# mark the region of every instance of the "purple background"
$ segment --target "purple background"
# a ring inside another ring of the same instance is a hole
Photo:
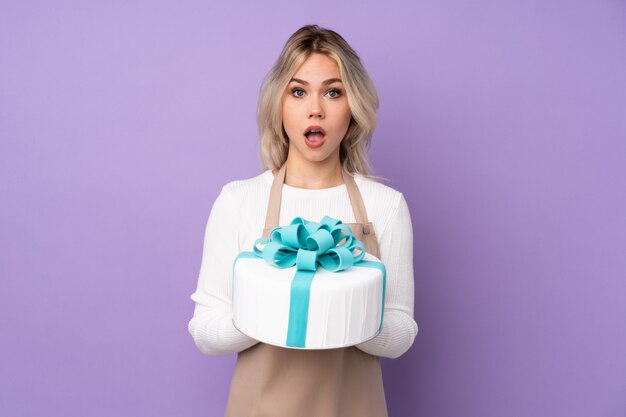
[[[316,23],[339,31],[361,56],[380,94],[379,125],[370,154],[378,174],[406,195],[412,213],[415,249],[415,316],[420,331],[412,348],[398,360],[382,360],[390,416],[465,417],[624,417],[626,413],[626,4],[622,1],[428,1],[383,3],[287,1],[266,3],[3,1],[0,6],[0,171],[1,175],[0,292],[0,415],[5,416],[221,416],[236,355],[209,358],[198,352],[187,329],[201,256],[204,227],[213,202],[223,183],[259,174],[255,117],[259,85],[291,33],[306,23]]]

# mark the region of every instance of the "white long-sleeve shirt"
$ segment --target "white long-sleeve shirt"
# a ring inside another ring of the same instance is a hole
[[[240,332],[232,323],[232,268],[235,257],[241,251],[251,251],[255,240],[262,236],[270,190],[273,179],[272,171],[268,169],[261,174],[248,179],[229,182],[222,189],[213,205],[206,226],[202,259],[196,291],[190,297],[196,303],[193,316],[187,327],[197,346],[204,354],[213,356],[239,352],[255,345],[258,341]],[[375,337],[355,346],[360,350],[373,355],[391,358],[397,358],[408,350],[416,337],[418,327],[414,319],[413,236],[410,215],[404,196],[392,188],[357,174],[355,181],[360,190],[369,219],[373,224],[379,245],[380,257],[386,268],[387,275],[384,316],[381,332]],[[283,184],[279,225],[288,225],[294,217],[299,216],[310,221],[319,221],[326,215],[348,223],[356,222],[345,184],[325,189],[304,189]]]

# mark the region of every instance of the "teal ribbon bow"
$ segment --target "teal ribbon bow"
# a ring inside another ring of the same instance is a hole
[[[269,238],[258,238],[254,244],[254,256],[262,258],[268,263],[278,268],[288,268],[296,266],[296,273],[291,285],[288,330],[286,345],[293,347],[305,347],[310,291],[312,280],[318,265],[334,273],[355,266],[374,267],[383,272],[383,311],[386,282],[386,275],[384,266],[381,262],[363,261],[365,254],[364,244],[353,236],[350,227],[339,220],[325,215],[319,223],[308,221],[300,217],[294,218],[288,226],[276,226],[270,231]],[[243,252],[238,257],[252,257],[250,252]],[[264,245],[261,250],[257,245]],[[382,313],[380,328],[382,328]]]
[[[350,268],[353,264],[363,259],[365,255],[365,249],[363,243],[354,237],[349,226],[334,218],[325,216],[319,223],[308,221],[300,217],[294,218],[288,226],[279,226],[272,229],[269,234],[269,238],[258,238],[254,244],[254,251],[257,256],[261,257],[270,264],[279,268],[288,268],[295,265],[298,271],[315,271],[319,265],[332,272],[336,272]],[[259,243],[265,245],[262,250],[258,248]],[[355,249],[359,252],[355,257],[354,253]]]

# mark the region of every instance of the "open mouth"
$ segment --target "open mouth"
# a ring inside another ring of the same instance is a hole
[[[305,134],[305,135],[309,141],[314,142],[319,141],[323,139],[325,135],[318,131],[312,131]]]
[[[320,146],[325,137],[325,133],[324,129],[319,126],[309,126],[304,133],[305,138],[306,136],[307,143],[309,146],[319,144]]]

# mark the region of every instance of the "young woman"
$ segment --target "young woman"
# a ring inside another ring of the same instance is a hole
[[[412,345],[418,329],[413,317],[413,302],[412,228],[408,207],[401,193],[374,180],[366,153],[376,125],[377,93],[357,54],[337,32],[309,24],[295,32],[288,40],[277,61],[263,83],[259,99],[258,118],[262,160],[266,170],[256,177],[230,182],[223,187],[211,210],[206,228],[204,248],[197,289],[190,298],[197,304],[188,328],[198,348],[207,355],[238,353],[225,416],[319,417],[386,416],[387,412],[379,357],[398,358]],[[382,330],[376,337],[355,346],[340,349],[308,350],[282,348],[259,342],[238,331],[232,323],[232,264],[238,252],[251,249],[256,239],[267,234],[276,225],[286,225],[296,216],[317,222],[326,214],[350,226],[356,238],[364,242],[367,252],[379,257],[387,269],[387,282]]]

